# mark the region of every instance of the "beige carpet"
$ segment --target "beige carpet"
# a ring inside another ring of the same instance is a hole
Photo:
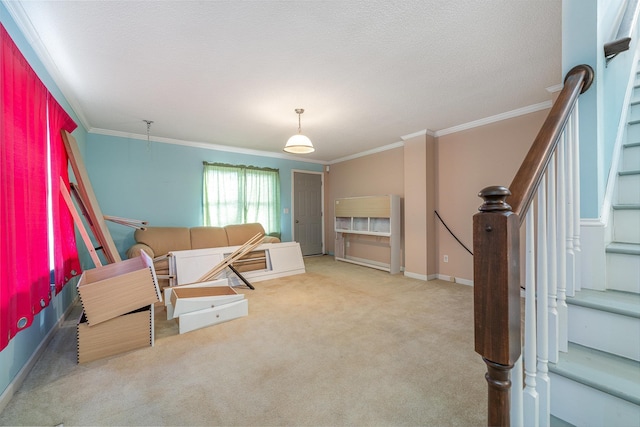
[[[342,262],[326,256],[305,259],[307,274],[255,283],[256,291],[237,287],[249,300],[249,316],[181,335],[173,321],[167,321],[164,309],[156,310],[156,345],[82,365],[76,365],[75,314],[70,316],[0,417],[1,425],[222,425],[245,426],[285,425],[297,426],[384,425],[475,426],[486,425],[486,398],[485,365],[473,349],[472,287],[440,281],[425,282]]]

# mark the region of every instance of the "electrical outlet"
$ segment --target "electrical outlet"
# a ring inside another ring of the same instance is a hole
[[[448,255],[444,255],[443,259],[446,264],[449,260],[449,259]]]

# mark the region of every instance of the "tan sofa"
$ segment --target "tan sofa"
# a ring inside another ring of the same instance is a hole
[[[236,224],[223,227],[148,227],[143,230],[135,230],[134,237],[136,243],[127,250],[127,258],[138,257],[143,249],[151,258],[160,258],[173,251],[233,246],[239,246],[244,244],[258,233],[265,233],[263,226],[257,222],[247,224]],[[166,259],[156,261],[154,265],[156,272],[159,276],[168,275],[168,263]],[[279,243],[281,239],[271,236],[264,236],[263,243]],[[260,264],[248,265],[238,269],[242,271],[249,269],[263,268],[264,262]],[[160,286],[168,286],[168,281],[159,278]],[[247,258],[259,258],[255,253],[247,254]]]

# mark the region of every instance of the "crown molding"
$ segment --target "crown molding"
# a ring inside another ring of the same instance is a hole
[[[558,92],[563,89],[563,84],[556,84],[558,85],[551,86],[546,88],[547,91],[552,94]]]
[[[340,158],[327,162],[329,165],[339,163],[350,160],[389,150],[405,146],[404,145],[404,141],[400,141],[395,143],[394,143],[372,149],[351,155]]]
[[[149,141],[190,147],[211,150],[266,157],[276,158],[325,165],[330,164],[325,161],[309,159],[302,159],[296,156],[258,150],[240,148],[231,146],[208,143],[203,142],[187,141],[169,138],[149,136]],[[144,141],[147,141],[147,135],[123,132],[97,128],[91,128],[88,132],[92,134],[97,134]]]
[[[552,101],[547,101],[540,103],[514,110],[496,115],[459,125],[441,130],[435,132],[435,136],[438,137],[478,127],[527,114],[550,108],[552,105]]]
[[[425,129],[420,131],[412,133],[407,135],[401,136],[402,141],[406,141],[413,138],[420,136],[430,136],[435,137],[436,135],[434,131],[427,129]]]
[[[82,112],[80,105],[69,86],[65,83],[65,79],[48,52],[24,10],[21,3],[17,1],[10,1],[0,0],[7,9],[12,18],[22,33],[27,42],[31,47],[47,72],[49,74],[60,91],[85,129],[89,129],[90,127],[86,118]]]
[[[426,129],[419,131],[409,134],[399,137],[403,140],[401,141],[406,141],[413,138],[420,136],[426,136],[427,134],[427,130]]]

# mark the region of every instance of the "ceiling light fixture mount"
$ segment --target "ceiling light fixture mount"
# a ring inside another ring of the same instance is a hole
[[[304,109],[300,108],[294,110],[298,116],[298,133],[289,138],[283,150],[286,152],[296,154],[305,154],[310,153],[315,151],[313,145],[308,137],[302,135],[301,130],[300,117],[303,112],[304,114]]]
[[[150,132],[151,124],[155,122],[151,120],[144,120],[142,121],[146,123],[146,127],[147,145],[147,149],[150,149]]]
[[[155,122],[151,120],[144,120],[142,121],[146,123],[146,130],[147,140],[149,143],[150,137],[150,132],[151,124],[152,124]]]

